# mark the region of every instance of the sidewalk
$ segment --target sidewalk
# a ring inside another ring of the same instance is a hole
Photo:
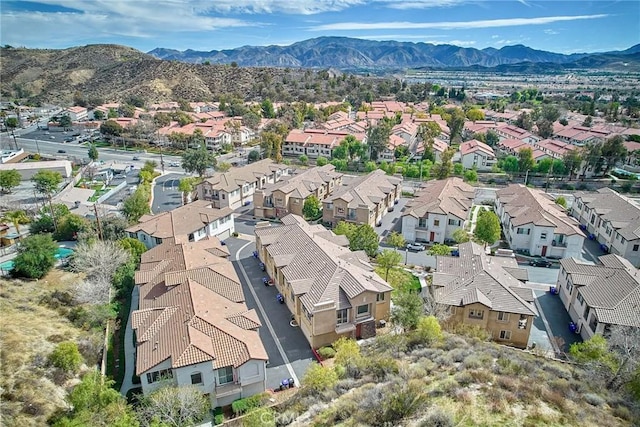
[[[126,396],[127,392],[134,387],[132,380],[134,374],[135,362],[135,346],[133,342],[133,331],[131,322],[132,312],[138,308],[139,293],[138,286],[135,286],[132,292],[130,310],[125,331],[124,343],[125,351],[124,350],[125,360],[120,362],[125,364],[125,371],[122,384],[120,391],[122,395]]]

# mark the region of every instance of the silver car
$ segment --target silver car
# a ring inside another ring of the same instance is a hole
[[[415,242],[411,242],[406,245],[407,249],[411,251],[423,251],[426,249],[425,245],[420,243]]]

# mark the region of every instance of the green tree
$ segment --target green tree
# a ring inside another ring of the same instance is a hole
[[[374,229],[369,224],[363,224],[358,226],[354,233],[351,234],[351,236],[347,236],[350,244],[350,250],[354,251],[363,250],[371,257],[375,256],[379,246],[378,236]]]
[[[58,344],[54,350],[49,356],[49,362],[55,367],[67,372],[77,372],[83,362],[83,358],[79,351],[76,342],[66,341]]]
[[[446,179],[451,173],[453,167],[452,160],[455,153],[455,149],[449,148],[443,152],[441,156],[441,162],[434,165],[432,169],[432,173],[438,179]]]
[[[93,161],[97,161],[99,156],[99,152],[95,144],[91,144],[89,147],[88,154],[89,158]]]
[[[23,210],[11,210],[13,211],[8,211],[3,214],[1,220],[3,222],[8,222],[13,224],[16,229],[17,234],[20,235],[20,225],[24,224],[28,224],[31,220],[29,218]]]
[[[276,132],[270,131],[266,131],[262,133],[261,142],[261,146],[264,151],[264,156],[272,159],[277,162],[282,161],[281,145],[282,147],[282,136]]]
[[[121,136],[124,130],[120,124],[115,121],[111,120],[107,120],[101,124],[100,128],[100,132],[104,135],[117,136]]]
[[[535,166],[535,168],[536,172],[540,173],[545,174],[549,173],[553,165],[553,160],[550,158],[545,158],[538,161],[538,162]]]
[[[499,141],[500,140],[498,134],[493,130],[488,130],[486,134],[486,143],[490,146],[492,147],[496,145]]]
[[[59,124],[65,131],[71,129],[72,125],[72,121],[70,117],[68,115],[64,115],[59,118]]]
[[[517,172],[519,168],[518,162],[518,158],[512,155],[510,155],[501,160],[501,168],[506,172]]]
[[[393,298],[393,304],[391,316],[392,322],[403,328],[404,331],[413,330],[417,327],[420,318],[423,312],[423,304],[421,296],[417,293],[406,291],[399,291]]]
[[[490,245],[496,242],[500,238],[501,230],[499,219],[497,215],[490,211],[481,211],[481,214],[479,214],[474,232],[474,236],[480,241]]]
[[[469,235],[466,230],[463,229],[465,228],[457,228],[453,233],[453,238],[458,244],[468,242],[470,239]]]
[[[318,156],[316,160],[316,165],[320,167],[325,166],[327,163],[328,165],[328,159],[322,156]]]
[[[314,362],[307,369],[301,382],[302,387],[310,390],[315,393],[319,393],[332,388],[338,383],[338,377],[335,370],[329,367],[326,367]]]
[[[459,108],[455,108],[447,111],[449,115],[447,121],[448,126],[450,130],[450,137],[451,141],[458,140],[461,138],[461,134],[466,118],[464,112]]]
[[[385,268],[385,281],[389,280],[388,279],[388,275],[390,270],[394,268],[401,263],[402,259],[402,255],[398,252],[393,250],[384,250],[376,256],[376,261],[380,267]]]
[[[390,232],[385,239],[386,243],[391,246],[395,249],[397,250],[398,248],[406,246],[406,242],[402,234],[399,233],[395,231]]]
[[[356,231],[357,227],[355,224],[344,221],[339,221],[334,230],[333,230],[336,235],[344,235],[349,239]]]
[[[453,166],[453,171],[454,175],[459,176],[463,175],[464,171],[464,166],[460,163],[455,163]]]
[[[624,143],[625,141],[621,135],[616,135],[603,142],[601,149],[601,154],[604,159],[605,168],[604,173],[606,174],[618,163],[624,160],[628,153]]]
[[[178,188],[182,195],[182,199],[183,205],[189,203],[191,198],[191,194],[195,189],[195,187],[199,181],[199,179],[191,177],[180,179]]]
[[[190,149],[185,152],[182,157],[182,166],[184,170],[190,173],[197,173],[200,178],[202,178],[206,172],[207,169],[215,167],[217,163],[216,159],[213,153],[205,148],[203,144],[197,149]]]
[[[308,157],[305,155],[303,154],[299,156],[299,160],[302,165],[307,165],[308,163]]]
[[[251,150],[248,155],[248,162],[251,163],[252,163],[259,160],[260,158],[260,151],[258,150]]]
[[[122,212],[126,219],[131,223],[137,222],[142,216],[150,212],[149,199],[149,188],[145,185],[140,185],[133,194],[126,199],[123,204]]]
[[[390,135],[391,135],[392,125],[391,121],[382,119],[376,126],[369,127],[367,143],[371,149],[371,153],[370,158],[373,160],[377,160],[379,155],[388,147]]]
[[[562,176],[566,175],[567,171],[564,162],[560,159],[554,159],[552,163],[551,172],[554,175],[558,176]]]
[[[274,118],[275,116],[275,112],[274,107],[270,99],[266,98],[261,104],[261,108],[262,116],[265,118]]]
[[[19,126],[19,122],[17,118],[15,117],[10,117],[5,119],[5,125],[7,128],[12,130],[18,127]]]
[[[430,344],[436,342],[442,341],[444,337],[441,327],[436,317],[431,315],[432,316],[422,316],[419,318],[416,330],[416,334],[423,343]]]
[[[429,250],[428,253],[431,255],[450,255],[451,253],[451,248],[447,245],[436,243],[438,244],[434,244]]]
[[[469,169],[464,172],[463,180],[466,182],[474,183],[478,181],[478,175],[476,170],[474,169]]]
[[[129,237],[125,237],[118,240],[118,243],[122,249],[126,250],[136,262],[139,262],[142,254],[147,250],[146,246],[140,241],[134,238]]]
[[[218,172],[223,173],[227,172],[231,169],[232,165],[230,163],[226,162],[221,162],[217,164],[216,169]]]
[[[0,188],[3,193],[11,193],[12,189],[19,186],[21,181],[21,177],[20,173],[16,170],[11,169],[9,170],[4,170],[0,171]]]
[[[105,115],[103,111],[99,110],[94,110],[93,112],[93,116],[95,120],[103,120],[105,117]]]
[[[567,207],[567,203],[565,197],[561,196],[559,196],[555,199],[555,203],[561,206],[566,209]]]
[[[242,116],[242,123],[246,126],[254,130],[258,129],[259,125],[260,125],[261,119],[259,115],[252,111],[249,111]]]
[[[63,180],[62,176],[59,172],[48,170],[40,170],[31,178],[34,183],[36,191],[50,198],[56,191]]]
[[[582,156],[580,150],[574,149],[575,150],[570,150],[566,152],[563,156],[562,161],[567,172],[569,176],[570,181],[572,176],[578,171],[579,171],[582,163]]]
[[[209,413],[210,409],[210,405],[209,401],[197,386],[164,386],[145,396],[140,400],[137,412],[145,425],[164,426],[178,427],[196,425],[200,424]]]
[[[516,126],[523,129],[530,131],[532,129],[533,125],[533,121],[529,113],[525,112],[522,112],[518,117],[515,123]]]
[[[33,278],[39,279],[46,275],[55,264],[56,260],[55,256],[59,248],[52,238],[50,234],[39,234],[37,235],[32,235],[22,240],[18,250],[18,254],[14,261],[14,265],[13,274],[19,277]]]
[[[520,172],[525,172],[529,170],[533,170],[535,162],[533,158],[533,150],[530,148],[522,148],[518,153],[518,168]]]
[[[80,233],[89,229],[89,221],[85,218],[76,214],[70,213],[61,217],[57,220],[58,224],[58,228],[54,235],[55,240],[61,241],[76,240],[79,233]]]
[[[316,220],[321,214],[322,204],[315,195],[311,195],[305,199],[303,207],[302,212],[305,218],[306,219]]]
[[[467,111],[466,115],[469,120],[473,121],[484,120],[485,116],[483,112],[479,109],[475,108],[472,108]]]

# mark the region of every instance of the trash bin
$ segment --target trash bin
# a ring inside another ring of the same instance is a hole
[[[551,286],[549,289],[549,292],[554,295],[557,294],[557,290],[555,286]]]

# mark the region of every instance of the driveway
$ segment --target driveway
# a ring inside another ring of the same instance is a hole
[[[576,342],[581,342],[582,340],[579,334],[572,333],[569,329],[569,324],[571,320],[561,301],[560,297],[547,291],[536,290],[534,293],[536,297],[535,303],[540,315],[534,322],[534,327],[531,332],[530,342],[535,340],[536,344],[548,343],[554,339],[561,352],[568,352],[570,345]],[[547,336],[545,341],[544,333],[545,331]],[[537,331],[534,335],[534,329]],[[550,344],[544,344],[543,347]]]
[[[598,263],[598,257],[606,254],[600,248],[600,244],[595,240],[590,240],[587,238],[585,238],[581,254],[582,259],[589,262]]]
[[[178,207],[182,206],[182,195],[178,188],[180,179],[185,175],[170,173],[156,179],[154,188],[153,189],[153,203],[152,210],[154,214],[170,211]]]
[[[400,198],[397,204],[394,206],[394,210],[385,214],[382,219],[382,226],[376,226],[375,229],[376,233],[383,239],[385,236],[393,231],[400,233],[401,231],[401,216],[404,210],[404,208],[409,199],[407,198]]]
[[[251,255],[255,249],[255,243],[231,237],[225,241],[231,253],[234,266],[242,283],[247,307],[256,310],[262,323],[259,334],[269,357],[269,361],[267,365],[267,388],[274,389],[278,387],[281,381],[286,378],[294,378],[298,385],[309,365],[315,358],[305,337],[299,328],[289,326],[291,315],[287,307],[276,300],[277,291],[275,287],[265,287],[261,279],[266,275],[259,267],[259,262]]]

